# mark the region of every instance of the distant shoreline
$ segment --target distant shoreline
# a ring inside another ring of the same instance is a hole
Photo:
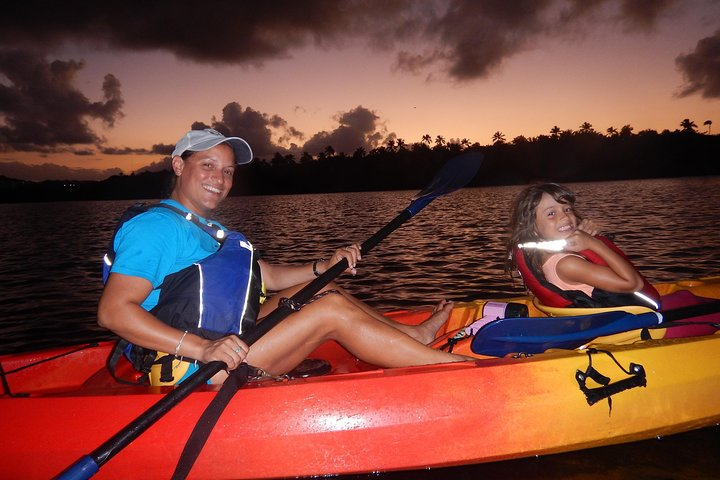
[[[510,143],[499,141],[490,146],[449,144],[431,146],[422,142],[405,147],[381,147],[366,153],[360,149],[350,156],[334,152],[330,146],[316,158],[304,157],[298,161],[290,155],[282,156],[278,154],[269,161],[260,159],[238,169],[231,195],[259,195],[401,190],[422,188],[447,159],[467,151],[481,151],[486,157],[478,175],[468,186],[515,185],[547,180],[565,182],[599,181],[720,175],[720,135],[699,134],[693,131],[657,132],[647,131],[636,134],[605,136],[591,131],[538,137],[529,140],[519,136]],[[23,181],[0,176],[0,203],[88,200],[121,200],[162,198],[166,196],[171,178],[169,170],[116,176],[100,181],[51,180],[40,182]]]

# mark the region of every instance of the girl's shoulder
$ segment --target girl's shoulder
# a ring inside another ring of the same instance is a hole
[[[588,261],[583,256],[577,253],[569,252],[560,252],[551,254],[547,257],[543,263],[543,266],[553,266],[558,264],[562,260],[570,257],[582,261]]]

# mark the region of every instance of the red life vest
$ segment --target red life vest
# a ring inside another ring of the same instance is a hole
[[[542,304],[552,307],[574,307],[599,308],[613,306],[636,305],[647,306],[658,310],[661,306],[660,295],[644,276],[638,272],[643,282],[643,287],[635,294],[608,292],[594,287],[592,297],[578,290],[563,290],[547,281],[542,272],[538,272],[526,261],[523,251],[516,247],[513,252],[513,257],[526,287],[539,299]],[[606,262],[596,253],[590,250],[585,250],[578,253],[596,265],[607,266]],[[606,236],[596,236],[600,240],[630,263],[634,267],[626,255],[613,243]]]

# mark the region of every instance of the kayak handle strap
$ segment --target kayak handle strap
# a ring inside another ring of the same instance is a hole
[[[641,364],[630,363],[628,369],[624,368],[609,351],[590,348],[587,349],[588,359],[588,367],[584,372],[579,370],[576,371],[575,377],[581,391],[585,394],[587,402],[590,406],[604,399],[608,399],[609,413],[611,413],[612,408],[612,396],[626,390],[637,387],[645,387],[647,383],[645,369]],[[610,382],[610,378],[598,372],[592,365],[592,354],[603,353],[608,355],[624,373],[630,376],[629,377],[613,383]],[[588,387],[586,384],[588,378],[602,386],[596,387]]]

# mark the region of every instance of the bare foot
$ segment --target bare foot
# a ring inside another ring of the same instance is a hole
[[[448,320],[453,309],[454,303],[451,301],[442,300],[433,308],[431,316],[416,327],[415,332],[418,335],[413,335],[417,340],[426,345],[432,342],[435,338],[437,332]]]

